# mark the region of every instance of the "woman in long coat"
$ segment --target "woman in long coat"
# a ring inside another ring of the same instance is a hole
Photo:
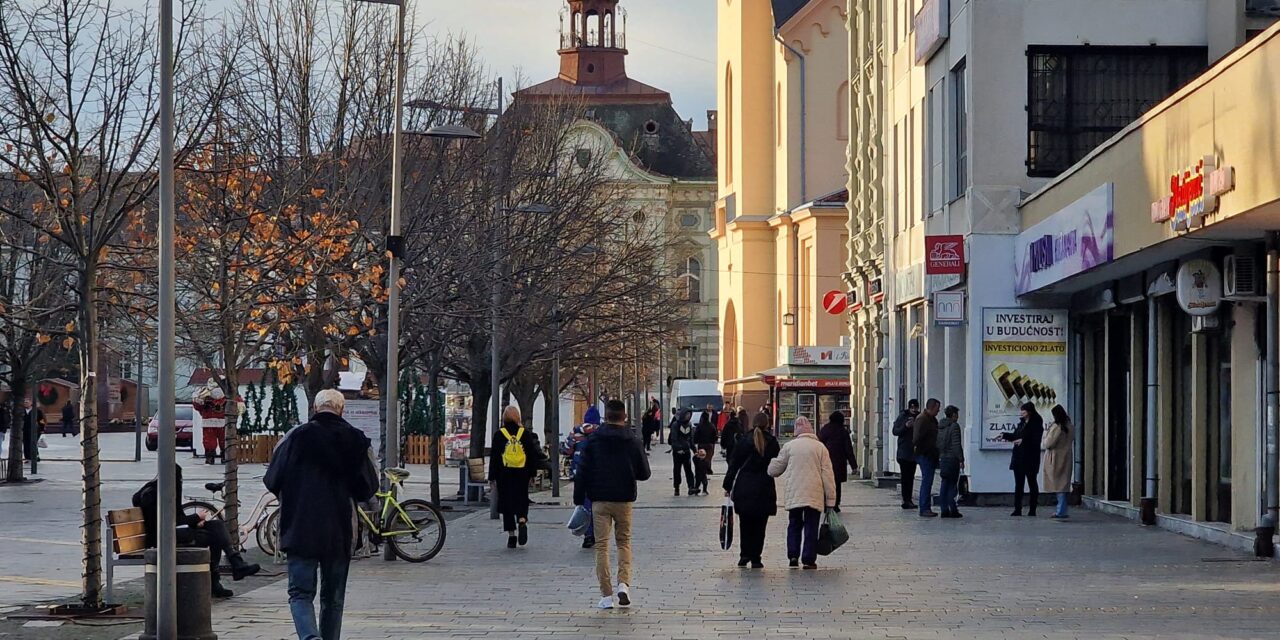
[[[527,526],[529,507],[529,482],[539,469],[548,468],[550,460],[543,450],[535,432],[522,426],[520,409],[515,406],[509,406],[504,410],[502,423],[494,435],[490,459],[489,474],[491,486],[496,489],[497,501],[497,511],[502,515],[504,531],[508,536],[508,549],[527,544],[528,536]],[[525,465],[520,468],[507,467],[503,461],[503,454],[510,441],[516,441],[525,451]]]
[[[795,438],[783,447],[778,457],[771,461],[768,468],[769,476],[784,478],[784,506],[789,512],[788,541],[788,557],[792,568],[802,563],[805,569],[816,569],[816,544],[823,511],[835,508],[836,488],[830,454],[814,433],[814,428],[807,418],[801,417],[795,420]]]
[[[1059,519],[1068,518],[1068,497],[1071,490],[1071,484],[1074,461],[1074,441],[1071,422],[1064,408],[1057,404],[1052,410],[1054,422],[1046,431],[1043,437],[1041,447],[1044,451],[1042,489],[1046,492],[1057,494],[1057,508],[1053,518]]]
[[[768,474],[768,463],[779,455],[780,447],[775,437],[770,433],[771,420],[767,415],[757,414],[753,421],[752,428],[739,438],[733,450],[723,484],[725,495],[733,500],[734,510],[739,517],[740,567],[745,567],[750,563],[753,568],[763,568],[762,558],[768,519],[777,514],[777,494],[774,478]]]

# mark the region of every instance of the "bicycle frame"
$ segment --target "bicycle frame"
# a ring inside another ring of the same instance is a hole
[[[383,531],[380,525],[373,522],[364,508],[357,508],[360,517],[375,535],[383,537],[391,537],[409,535],[416,533],[420,530],[412,524],[412,520],[395,499],[392,491],[381,491],[374,494],[375,498],[382,501],[382,506],[378,522],[385,522],[392,509],[396,510],[404,522],[408,522],[413,528],[406,530]],[[398,486],[398,482],[393,484]]]

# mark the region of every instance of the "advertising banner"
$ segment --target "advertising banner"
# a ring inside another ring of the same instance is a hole
[[[1042,288],[1111,261],[1114,257],[1114,183],[1106,183],[1015,237],[1015,292],[1019,296]]]
[[[379,401],[373,400],[346,400],[343,416],[352,426],[361,431],[370,438],[375,456],[379,455],[381,439],[381,421]]]
[[[1003,309],[984,309],[983,320],[983,450],[1012,449],[1012,443],[1003,440],[1000,434],[1015,431],[1020,419],[1020,407],[1027,402],[1034,404],[1042,415],[1047,415],[1054,405],[1067,403],[1068,360],[1067,356],[1068,314],[1062,310]]]

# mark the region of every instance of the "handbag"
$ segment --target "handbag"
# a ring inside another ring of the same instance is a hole
[[[731,499],[726,499],[725,503],[722,505],[720,514],[719,537],[720,545],[722,550],[731,550],[733,542],[733,525],[734,507]]]
[[[584,536],[590,524],[591,514],[584,506],[578,504],[575,508],[566,526],[575,536]]]
[[[824,515],[824,520],[820,527],[818,538],[816,544],[816,550],[819,555],[825,556],[829,555],[849,540],[849,533],[843,524],[839,514],[831,509],[827,509]]]

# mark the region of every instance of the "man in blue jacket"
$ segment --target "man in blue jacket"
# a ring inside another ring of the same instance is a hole
[[[615,606],[630,607],[632,507],[637,498],[637,482],[650,479],[651,471],[641,442],[629,426],[625,404],[619,400],[610,400],[605,407],[604,425],[589,437],[583,451],[574,487],[574,501],[577,506],[591,500],[596,543],[596,570],[602,596],[598,608],[611,609]],[[612,580],[609,555],[609,539],[611,530],[615,532],[618,560],[618,582],[615,590]]]
[[[316,394],[315,414],[309,422],[290,431],[275,450],[264,480],[267,489],[280,500],[280,546],[288,556],[289,606],[300,640],[340,638],[345,592],[353,540],[353,503],[368,501],[378,488],[378,475],[369,438],[342,418],[345,400],[340,391],[329,389]],[[318,629],[314,605],[317,588],[317,570],[320,575],[321,610]]]

